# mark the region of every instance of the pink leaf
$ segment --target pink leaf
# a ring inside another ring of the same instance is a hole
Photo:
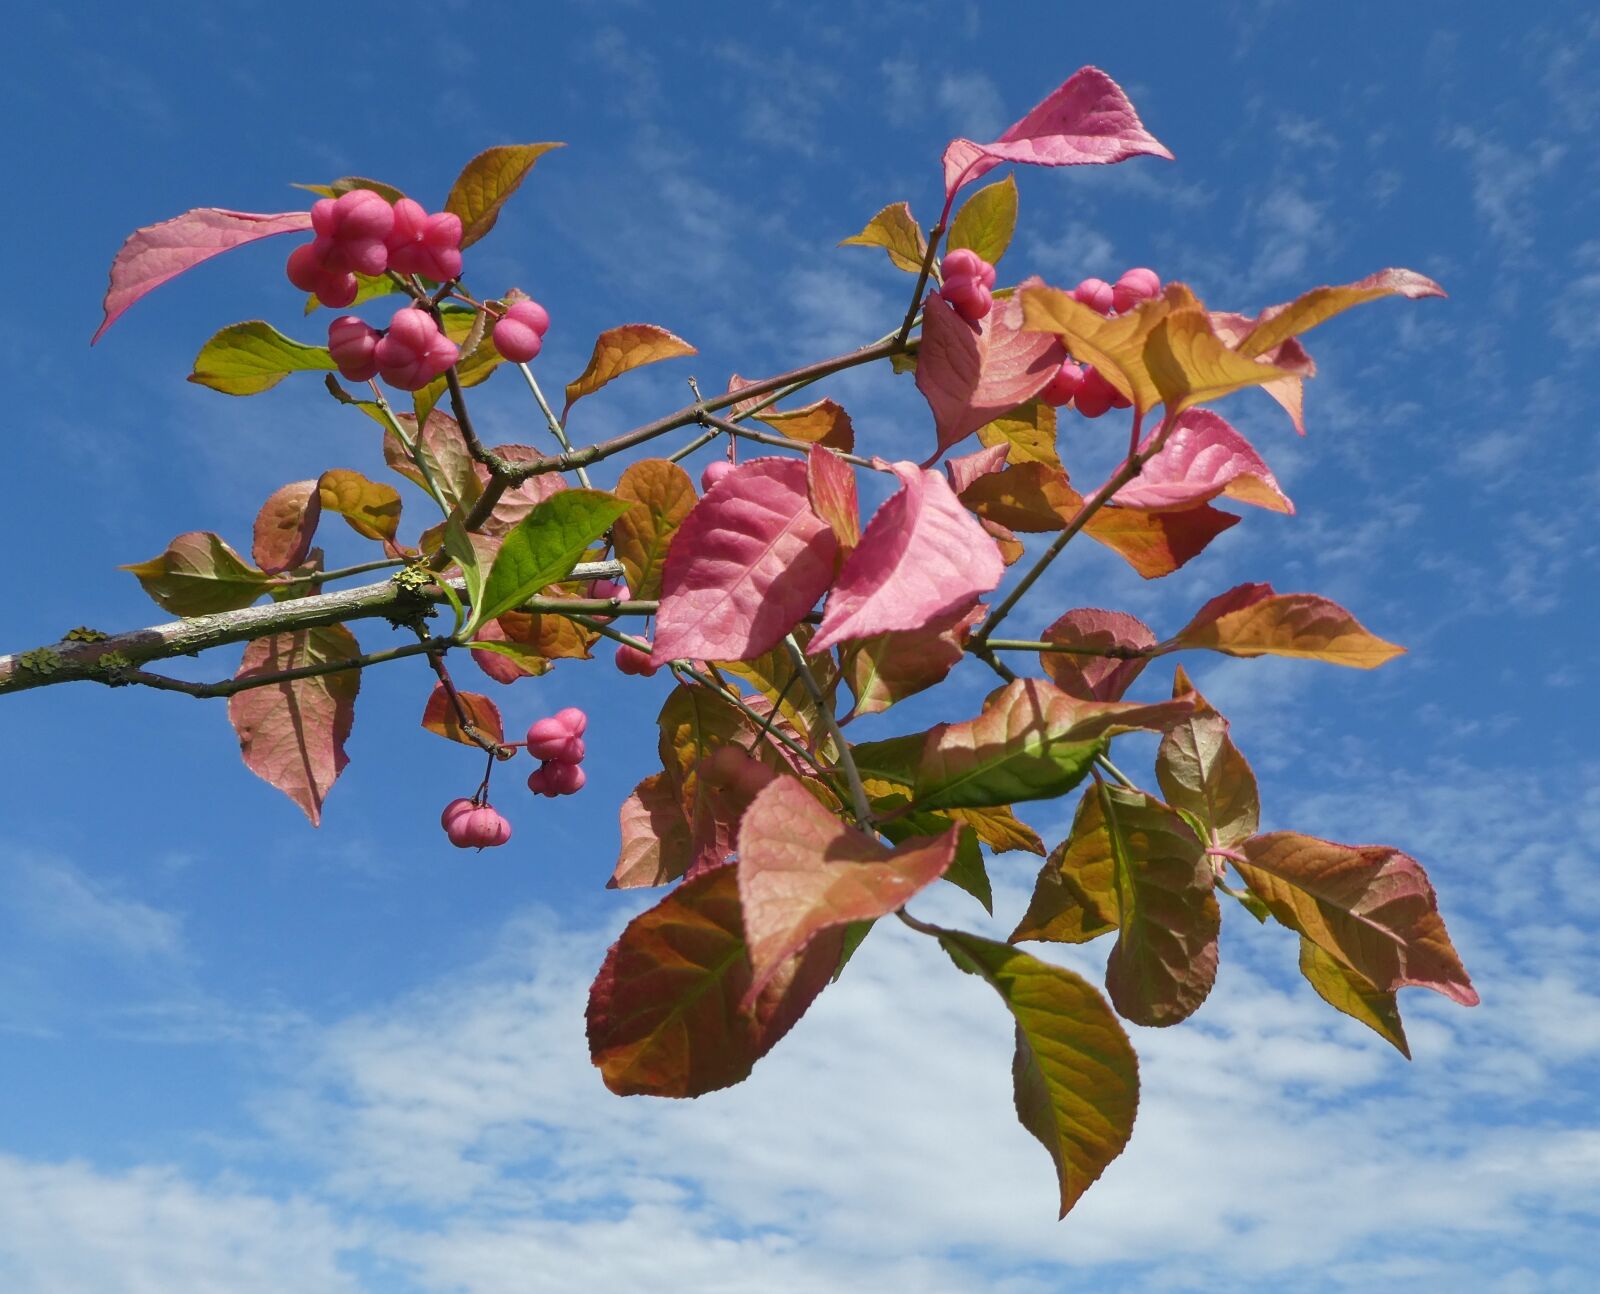
[[[817,446],[810,451],[807,460],[807,489],[809,506],[816,515],[828,523],[844,553],[849,554],[860,541],[860,525],[856,483],[851,466],[828,448]]]
[[[229,699],[229,720],[236,729],[244,762],[254,773],[284,792],[304,810],[313,825],[319,825],[322,805],[330,788],[348,762],[344,747],[353,726],[354,703],[360,684],[360,671],[351,669],[278,682],[239,692]],[[354,658],[361,653],[354,635],[340,624],[253,640],[247,645],[236,679]]]
[[[939,447],[929,463],[964,438],[1037,395],[1050,381],[1067,354],[1059,338],[1052,334],[1022,331],[1022,307],[1016,298],[995,302],[990,314],[976,326],[965,321],[938,295],[930,295],[924,304],[922,340],[918,354],[916,383],[934,414]]]
[[[268,215],[201,207],[159,224],[140,228],[128,237],[112,263],[108,289],[103,302],[104,318],[90,342],[95,344],[116,319],[145,294],[203,261],[234,248],[273,235],[311,229],[309,210]]]
[[[1081,607],[1066,613],[1044,631],[1043,641],[1087,649],[1085,653],[1040,652],[1040,659],[1045,671],[1063,692],[1082,699],[1105,701],[1119,700],[1148,663],[1148,656],[1127,657],[1087,654],[1095,649],[1139,652],[1156,647],[1156,635],[1142,622],[1128,613]]]
[[[1112,497],[1115,504],[1148,512],[1186,511],[1221,494],[1277,512],[1293,514],[1293,505],[1283,493],[1269,468],[1246,439],[1220,417],[1206,408],[1191,408],[1180,414],[1168,439],[1158,454],[1147,461],[1137,477]]]
[[[664,884],[681,876],[691,863],[689,828],[679,799],[665,773],[656,773],[638,784],[618,809],[621,844],[619,859],[606,888],[632,888]]]
[[[1079,70],[992,143],[981,144],[965,139],[953,140],[943,156],[947,196],[1004,162],[1051,166],[1114,163],[1144,153],[1172,160],[1172,153],[1145,130],[1137,113],[1118,84],[1098,68],[1090,66]]]
[[[318,480],[307,480],[284,485],[274,492],[260,510],[254,524],[252,557],[263,572],[274,574],[296,567],[306,559],[320,518],[321,506]]]
[[[1002,442],[967,455],[947,460],[945,464],[946,472],[952,489],[959,495],[981,477],[999,472],[1005,467],[1011,447],[1010,442]]]
[[[658,667],[674,659],[746,660],[775,646],[815,604],[832,582],[838,542],[829,526],[813,512],[808,503],[806,461],[765,457],[743,464],[708,491],[685,518],[667,551],[652,659]]]
[[[1260,357],[1260,361],[1288,371],[1294,375],[1261,384],[1260,389],[1277,402],[1289,415],[1297,433],[1303,437],[1306,433],[1304,418],[1304,381],[1316,375],[1316,363],[1297,338],[1291,337],[1269,352]],[[1214,332],[1228,347],[1236,347],[1256,326],[1256,319],[1242,314],[1227,312],[1209,312],[1209,318]]]
[[[697,766],[691,829],[691,860],[686,875],[691,877],[726,863],[738,848],[738,833],[741,821],[758,794],[779,775],[775,770],[753,758],[739,745],[725,745],[712,750]]]
[[[941,473],[898,462],[891,467],[902,482],[902,488],[878,509],[856,550],[847,561],[829,598],[820,630],[809,646],[812,651],[824,651],[840,642],[895,631],[914,630],[994,589],[1004,575],[1004,564],[997,546],[959,501]]]
[[[822,933],[856,921],[874,920],[903,906],[911,897],[944,874],[954,860],[960,827],[953,824],[940,836],[915,838],[893,850],[845,823],[818,802],[797,779],[780,775],[755,796],[745,814],[738,836],[738,884],[753,975],[743,1001],[747,1010],[770,979]]]

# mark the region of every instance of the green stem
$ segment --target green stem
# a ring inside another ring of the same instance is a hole
[[[523,362],[518,367],[545,417],[549,428],[565,453],[570,453],[573,447],[560,420],[553,411],[528,364]],[[580,485],[586,488],[593,488],[584,466],[575,467],[575,473]]]
[[[832,708],[810,668],[804,651],[791,633],[784,640],[790,658],[817,710],[821,720],[835,741],[838,752],[838,767],[843,773],[847,781],[858,826],[869,833],[875,830],[869,801],[849,744],[840,729]]]

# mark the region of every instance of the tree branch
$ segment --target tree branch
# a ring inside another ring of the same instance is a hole
[[[208,649],[272,635],[368,618],[404,619],[444,599],[442,594],[416,593],[391,580],[308,597],[184,619],[112,635],[89,637],[80,631],[54,644],[31,651],[0,656],[0,695],[61,683],[79,681],[117,682],[120,672],[154,661],[197,654]],[[588,599],[532,599],[526,605],[535,610],[559,611],[564,608],[643,615],[655,612],[655,602],[621,603]],[[577,580],[621,577],[620,562],[580,563],[571,574]],[[452,588],[464,591],[464,583],[452,580]]]

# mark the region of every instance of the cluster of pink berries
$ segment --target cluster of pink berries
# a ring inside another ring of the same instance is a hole
[[[442,284],[458,277],[462,268],[460,217],[450,212],[428,213],[420,204],[406,197],[391,203],[373,190],[355,189],[336,198],[322,198],[310,209],[315,239],[295,249],[287,259],[287,276],[296,287],[315,294],[324,306],[337,309],[352,304],[358,292],[357,272],[372,277],[390,270],[398,274],[418,274]]]
[[[964,320],[975,323],[987,316],[992,309],[992,291],[996,278],[994,266],[969,249],[951,250],[943,259],[941,266],[942,285],[938,293]]]
[[[535,721],[528,730],[526,744],[530,754],[542,763],[527,779],[530,792],[550,797],[576,793],[586,783],[586,776],[581,766],[585,753],[583,736],[588,723],[585,711],[576,707],[568,707],[547,718]]]
[[[395,312],[387,329],[379,332],[354,315],[338,317],[329,326],[328,349],[335,364],[345,379],[360,383],[380,375],[388,384],[402,390],[417,391],[443,374],[459,357],[459,346],[444,335],[433,317],[423,309],[410,305]]]
[[[1061,407],[1071,403],[1084,417],[1097,418],[1113,408],[1127,408],[1131,402],[1091,365],[1083,366],[1068,358],[1041,393],[1041,398],[1053,406]],[[1161,294],[1163,284],[1155,271],[1144,267],[1136,267],[1126,271],[1114,285],[1097,278],[1086,278],[1072,291],[1075,299],[1102,315],[1109,316],[1127,311]]]
[[[446,806],[441,816],[441,823],[450,842],[458,848],[479,848],[496,847],[507,842],[511,835],[511,827],[508,821],[489,805],[467,798],[457,798]]]

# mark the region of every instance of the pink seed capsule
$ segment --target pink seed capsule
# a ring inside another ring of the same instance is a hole
[[[548,782],[557,795],[571,795],[582,789],[586,782],[586,773],[580,766],[574,763],[554,762],[546,765]]]
[[[386,241],[389,255],[388,267],[400,274],[419,274],[439,282],[446,282],[459,276],[462,265],[460,246],[463,227],[459,216],[448,212],[429,214],[420,204],[409,198],[402,198],[393,205],[394,225]]]
[[[476,807],[472,799],[461,797],[450,801],[446,806],[441,815],[441,826],[448,829],[452,821],[461,814]]]
[[[1102,315],[1109,315],[1114,308],[1114,291],[1111,285],[1100,279],[1091,277],[1081,281],[1073,291],[1074,298]]]
[[[1126,271],[1117,281],[1113,288],[1113,302],[1115,310],[1119,313],[1132,309],[1141,302],[1159,296],[1162,290],[1162,283],[1155,271],[1146,267],[1136,267]]]
[[[585,711],[578,707],[566,707],[556,713],[553,718],[561,722],[572,736],[581,736],[586,731],[588,719]]]
[[[619,644],[615,657],[615,662],[619,671],[632,676],[651,677],[657,673],[658,667],[652,665],[650,655],[629,644]]]
[[[958,276],[946,280],[940,293],[962,319],[975,323],[988,315],[992,307],[992,295],[990,289],[977,279],[965,276]]]
[[[378,333],[357,316],[347,315],[336,318],[329,326],[328,349],[342,376],[351,381],[358,382],[368,381],[378,373],[378,366],[375,353],[380,339]]]
[[[457,848],[486,848],[499,846],[507,842],[511,835],[511,827],[508,821],[490,806],[484,804],[460,813],[446,824],[446,835]]]
[[[562,717],[564,711],[553,716],[535,721],[528,730],[526,739],[528,751],[533,758],[540,760],[575,764],[581,762],[585,754],[585,747],[581,735],[583,728],[574,731]]]
[[[1083,379],[1074,399],[1074,405],[1082,415],[1088,418],[1099,418],[1111,408],[1118,391],[1091,365],[1085,369]]]
[[[950,251],[941,262],[941,277],[945,282],[954,277],[970,277],[983,286],[992,289],[996,278],[994,266],[970,249],[963,248]]]
[[[525,363],[537,356],[542,348],[542,340],[549,326],[549,315],[537,302],[526,300],[512,304],[493,330],[494,345],[503,357],[514,363]]]
[[[1083,384],[1085,373],[1082,367],[1070,360],[1066,360],[1041,393],[1041,398],[1050,405],[1060,407],[1070,403]]]
[[[385,335],[378,343],[374,352],[380,374],[387,383],[403,390],[419,390],[439,376],[455,362],[459,355],[459,347],[441,333],[432,317],[424,311],[413,307],[404,307],[396,312]]]
[[[560,793],[550,783],[549,769],[556,765],[542,764],[527,778],[527,786],[530,792],[549,798],[553,798]]]
[[[719,482],[735,470],[735,465],[724,459],[714,461],[708,464],[703,471],[700,480],[702,493],[708,492]]]

